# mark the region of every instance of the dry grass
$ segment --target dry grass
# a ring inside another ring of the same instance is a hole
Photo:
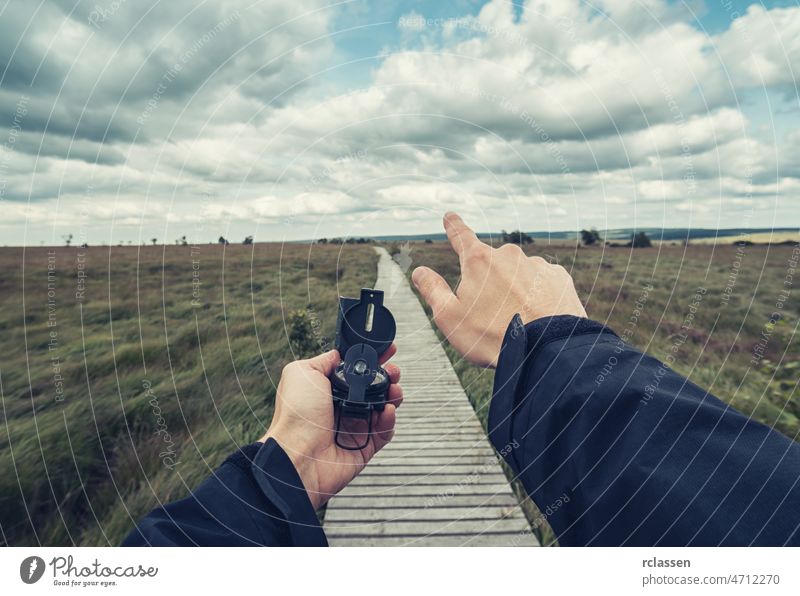
[[[3,423],[0,433],[0,530],[3,543],[15,545],[117,545],[139,517],[160,501],[182,498],[233,450],[258,438],[270,421],[276,384],[282,366],[293,358],[286,325],[291,312],[303,308],[318,328],[319,343],[333,336],[338,292],[350,293],[374,282],[376,257],[370,246],[341,246],[257,244],[253,247],[208,245],[195,247],[55,249],[54,328],[48,322],[48,249],[0,248],[0,389]],[[85,253],[86,288],[82,304],[76,298],[80,255]],[[193,264],[198,268],[199,294],[194,297]],[[55,374],[63,378],[63,396],[57,394]],[[50,332],[56,332],[54,350],[50,350]],[[54,371],[52,357],[58,357],[60,370]]]

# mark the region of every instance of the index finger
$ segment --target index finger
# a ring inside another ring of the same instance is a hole
[[[450,244],[460,259],[469,248],[481,243],[474,231],[468,226],[464,222],[459,215],[454,212],[447,212],[444,217],[444,225]]]

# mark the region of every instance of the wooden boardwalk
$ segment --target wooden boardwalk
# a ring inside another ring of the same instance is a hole
[[[397,320],[397,355],[391,360],[401,366],[405,400],[399,411],[395,437],[348,487],[330,501],[325,518],[325,529],[331,546],[534,546],[538,545],[467,397],[422,307],[409,285],[405,273],[381,247],[376,288],[385,290],[385,302]]]

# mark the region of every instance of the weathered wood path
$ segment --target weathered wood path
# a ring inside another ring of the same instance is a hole
[[[378,248],[380,255],[376,288],[385,290],[385,302],[397,320],[397,354],[392,360],[401,367],[405,400],[399,411],[395,438],[346,489],[329,502],[325,519],[325,529],[331,546],[537,546],[536,541],[454,370],[427,317],[401,269],[383,248]]]

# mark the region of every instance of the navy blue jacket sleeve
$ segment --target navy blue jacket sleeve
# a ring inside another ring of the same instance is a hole
[[[517,315],[508,327],[499,359],[489,417],[490,440],[519,477],[563,545],[800,545],[800,445],[762,424],[753,421],[651,357],[626,344],[608,328],[594,321],[568,316],[549,317],[524,325]]]
[[[327,541],[306,491],[290,459],[277,442],[270,438],[265,444],[257,443],[244,447],[227,458],[223,464],[187,498],[157,508],[147,515],[123,542],[123,546],[327,546]]]

